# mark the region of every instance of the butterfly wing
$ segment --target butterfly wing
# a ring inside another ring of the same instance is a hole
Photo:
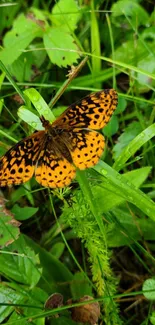
[[[80,101],[74,104],[70,105],[66,111],[58,118],[53,122],[52,126],[56,126],[59,128],[67,129],[68,128],[88,128],[96,130],[103,128],[108,122],[117,106],[118,98],[116,91],[113,89],[109,89],[91,94],[87,96]]]
[[[76,128],[69,131],[65,131],[61,136],[60,134],[61,140],[61,141],[65,141],[66,146],[68,149],[70,153],[72,161],[75,166],[80,169],[85,169],[93,166],[96,165],[103,152],[105,144],[105,141],[103,135],[95,131],[86,129],[78,128],[80,129]]]
[[[14,184],[14,185],[18,185],[27,181],[33,176],[34,172],[35,165],[39,155],[40,149],[40,143],[43,143],[43,141],[45,133],[44,131],[39,131],[24,139],[19,142],[10,149],[0,160],[0,186],[6,186]]]
[[[61,144],[61,137],[58,142],[56,140],[52,139],[52,141],[47,141],[46,144],[43,149],[40,153],[35,171],[35,177],[38,183],[45,187],[55,188],[59,188],[64,187],[70,184],[72,179],[75,177],[76,171],[75,167],[72,164],[69,160],[71,160],[70,153],[69,155],[69,159],[67,159],[63,153],[62,147],[64,146],[63,141]],[[65,148],[66,150],[67,152],[67,148]]]

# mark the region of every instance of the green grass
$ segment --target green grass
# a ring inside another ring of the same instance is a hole
[[[130,324],[155,324],[154,302],[155,230],[155,176],[154,172],[155,160],[155,148],[154,144],[155,128],[154,92],[155,84],[154,25],[155,17],[152,2],[138,1],[90,1],[90,5],[81,1],[63,0],[54,3],[33,1],[30,5],[21,0],[18,4],[11,3],[13,7],[0,5],[2,48],[0,52],[0,85],[1,89],[0,106],[0,156],[4,155],[8,149],[23,138],[42,128],[39,116],[42,115],[51,122],[63,112],[65,108],[91,92],[112,88],[117,90],[119,99],[117,108],[109,124],[101,132],[105,135],[106,146],[101,161],[93,168],[83,171],[77,171],[76,177],[68,187],[60,190],[43,188],[33,178],[25,184],[9,188],[1,188],[0,209],[0,272],[2,280],[0,286],[0,323],[13,324],[27,324],[31,318],[32,324],[41,325],[47,323],[52,325],[67,324],[80,324],[80,319],[75,323],[73,311],[79,316],[84,314],[76,311],[75,307],[85,304],[80,299],[87,295],[100,304],[100,319],[93,322],[109,325]],[[53,304],[49,310],[44,307],[48,297],[56,293],[62,293],[63,305]],[[69,74],[70,66],[78,66],[84,60],[77,75]],[[96,312],[93,304],[89,310]],[[59,319],[53,316],[59,313]],[[88,322],[92,317],[91,311]]]

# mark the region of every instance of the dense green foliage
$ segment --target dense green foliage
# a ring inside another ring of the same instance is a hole
[[[12,145],[33,132],[42,128],[38,115],[43,115],[51,121],[62,113],[66,107],[91,92],[114,87],[118,91],[119,99],[118,106],[109,124],[101,131],[106,139],[106,148],[100,162],[93,168],[78,173],[76,178],[69,187],[60,190],[43,188],[33,179],[22,185],[9,188],[0,188],[0,272],[2,280],[0,284],[0,324],[31,324],[42,325],[77,324],[67,304],[68,298],[75,302],[87,294],[100,303],[101,311],[99,323],[110,325],[129,324],[155,324],[154,300],[155,238],[155,175],[154,171],[155,161],[155,152],[153,139],[155,135],[155,119],[154,98],[155,74],[155,14],[153,2],[136,0],[121,0],[113,1],[93,0],[89,1],[61,0],[55,2],[34,0],[26,2],[21,0],[17,2],[11,1],[0,3],[0,27],[2,43],[0,53],[0,85],[1,89],[0,106],[0,157],[4,154]],[[47,298],[56,292],[61,293],[63,297],[63,304],[54,304],[48,312],[44,306]],[[77,66],[87,54],[89,59],[75,78],[71,80],[70,66]]]

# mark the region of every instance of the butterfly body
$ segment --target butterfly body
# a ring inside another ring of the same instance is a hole
[[[96,131],[102,128],[106,125],[117,105],[117,95],[115,90],[109,89],[89,95],[76,104],[73,104],[51,124],[50,122],[41,117],[42,124],[46,130],[36,132],[19,142],[8,151],[0,160],[0,186],[14,185],[18,185],[27,181],[34,175],[37,181],[42,185],[48,187],[63,187],[69,185],[71,181],[76,175],[76,168],[83,169],[94,166],[98,161],[102,154],[105,144],[104,137]]]

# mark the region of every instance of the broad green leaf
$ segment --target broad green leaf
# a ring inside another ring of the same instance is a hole
[[[40,263],[42,268],[42,277],[39,282],[39,286],[43,288],[50,294],[52,293],[50,292],[59,292],[63,294],[69,294],[68,289],[68,283],[73,280],[71,279],[73,278],[72,274],[66,266],[51,254],[37,244],[31,239],[28,237],[24,236],[25,239],[27,244],[32,247],[37,255],[39,254]]]
[[[39,209],[40,208],[30,207],[21,207],[17,204],[15,204],[12,209],[11,211],[14,213],[16,219],[19,220],[26,220],[32,217]]]
[[[111,119],[106,126],[105,126],[103,130],[103,134],[108,137],[112,136],[112,135],[116,134],[116,133],[118,130],[119,126],[118,117],[115,115],[113,115]]]
[[[142,130],[141,126],[139,122],[134,121],[134,122],[131,123],[126,127],[124,132],[120,135],[116,144],[114,145],[113,150],[113,157],[117,162],[118,158],[120,160],[119,156],[124,157],[124,155],[123,153],[125,149],[129,144],[130,146],[130,142],[135,139],[135,138]],[[116,166],[116,162],[115,161],[114,166]]]
[[[6,5],[7,6],[1,7],[2,3],[2,1],[1,0],[0,9],[0,18],[1,16],[0,25],[0,32],[6,29],[8,29],[12,26],[13,22],[13,20],[15,16],[19,10],[22,5],[22,3],[18,2],[11,2],[7,1],[6,3],[4,2]]]
[[[41,289],[36,287],[31,290],[27,291],[28,290],[23,290],[22,295],[18,303],[23,305],[23,306],[19,308],[19,312],[16,311],[18,311],[18,307],[16,307],[17,309],[11,315],[9,319],[8,324],[27,325],[28,323],[28,319],[30,319],[37,314],[37,315],[42,313],[42,318],[41,316],[37,319],[33,319],[33,324],[38,325],[44,325],[45,323],[45,318],[43,315],[43,307],[45,302],[47,298],[47,293],[46,293]],[[25,306],[28,305],[27,307]]]
[[[0,60],[2,60],[3,64],[8,65],[13,63],[22,53],[22,52],[32,41],[34,39],[37,37],[41,37],[42,35],[42,28],[33,21],[27,18],[22,14],[15,20],[12,30],[8,32],[7,33],[4,38],[4,47],[0,52]]]
[[[76,63],[78,58],[79,58],[78,49],[76,45],[72,36],[65,32],[64,31],[63,29],[59,28],[49,28],[45,34],[43,39],[45,48],[52,63],[56,64],[60,67],[67,67],[67,65],[71,65],[74,63]]]
[[[13,306],[10,306],[4,305],[9,303],[18,304],[20,300],[23,296],[21,292],[18,292],[8,287],[7,283],[0,282],[0,323],[2,323],[5,319],[7,317],[13,312],[14,308]]]
[[[146,25],[148,22],[149,16],[147,12],[142,6],[135,1],[125,0],[120,0],[113,4],[111,8],[112,12],[112,22],[117,26],[122,26],[122,24],[126,24],[128,23],[126,17],[130,18],[132,24],[136,27],[140,25]],[[130,28],[132,27],[129,24]]]
[[[59,0],[54,6],[52,10],[52,13],[50,17],[52,21],[53,25],[54,25],[57,27],[63,27],[63,30],[69,32],[70,32],[74,31],[77,25],[77,23],[80,18],[80,11],[78,7],[76,2],[73,0]]]
[[[152,325],[155,325],[155,311],[153,311],[150,317],[150,321]]]
[[[85,295],[93,296],[92,295],[92,289],[88,280],[84,274],[85,273],[79,272],[75,273],[75,274],[71,283],[71,291],[73,300],[75,300],[79,299]]]
[[[29,88],[24,91],[24,93],[29,99],[31,101],[41,117],[43,115],[45,119],[49,120],[51,123],[54,119],[55,121],[55,118],[52,112],[47,104],[43,98],[37,90],[33,88]],[[37,122],[37,125],[34,126],[36,127],[40,126],[38,124],[39,121],[36,117],[34,122]],[[25,112],[26,114],[26,111]]]
[[[26,108],[27,107],[23,105],[18,109],[17,113],[20,118],[25,122],[27,123],[36,130],[44,130],[43,126],[42,125],[39,117],[32,112]]]
[[[53,319],[52,321],[52,325],[81,325],[81,323],[77,322],[79,323],[75,322],[67,317],[63,316],[61,316],[61,317]]]
[[[143,288],[142,288],[144,296],[149,300],[155,300],[155,279],[153,278],[152,278],[145,280],[145,281],[143,285]]]
[[[11,314],[10,318],[8,319],[6,324],[10,324],[27,325],[29,321],[25,319],[42,312],[45,300],[47,299],[47,294],[41,289],[36,287],[31,290],[23,286],[21,287],[16,284],[12,283],[4,283],[4,282],[0,284],[0,323],[3,321]],[[33,321],[33,324],[40,325],[44,325],[45,323],[45,318],[43,317]],[[11,306],[11,304],[17,304],[17,306]],[[7,305],[5,307],[5,304],[9,304]],[[19,308],[18,306],[19,303]]]
[[[117,170],[118,171],[122,169],[127,161],[134,155],[137,150],[138,150],[146,143],[155,136],[155,123],[154,123],[136,136],[136,137],[132,139],[128,145],[123,148],[125,150],[121,150],[121,151],[113,166],[113,168]],[[128,134],[128,138],[130,135],[131,134]],[[115,149],[116,151],[116,147],[115,145]],[[133,135],[132,136],[133,138]]]
[[[14,241],[19,237],[20,232],[19,228],[20,224],[17,220],[15,220],[13,215],[10,211],[5,208],[5,203],[1,197],[0,204],[0,247],[8,246],[10,244]]]
[[[105,178],[99,185],[95,185],[92,189],[93,194],[97,202],[103,202],[101,203],[103,204],[99,205],[100,213],[104,213],[125,202],[128,198],[125,191],[118,188],[112,182],[108,182]],[[126,182],[127,185],[129,180],[134,186],[138,188],[145,180],[148,176],[150,172],[151,168],[149,167],[143,167],[145,168],[140,168],[129,172],[124,174],[123,177]]]
[[[150,26],[152,27],[148,27],[145,29],[144,30],[141,35],[142,38],[147,41],[148,39],[150,43],[150,41],[155,41],[155,26]]]
[[[50,250],[50,253],[58,259],[60,258],[64,251],[65,247],[64,243],[62,242],[57,242],[59,243],[55,243]]]
[[[155,222],[150,219],[146,219],[145,217],[137,218],[132,216],[129,212],[125,205],[121,205],[120,208],[115,208],[112,210],[113,214],[115,217],[115,222],[109,221],[111,223],[108,225],[107,232],[107,236],[108,246],[111,247],[118,247],[127,245],[131,244],[136,241],[149,240],[155,241],[154,223]]]
[[[122,97],[118,96],[118,103],[117,107],[115,111],[115,115],[119,114],[123,112],[124,112],[125,108],[126,110],[127,103],[126,99]]]
[[[144,42],[140,41],[142,40],[137,40],[136,45],[136,49],[135,46],[134,40],[129,40],[125,42],[122,45],[116,49],[115,54],[115,59],[120,61],[123,63],[121,64],[126,63],[126,59],[124,58],[128,58],[128,63],[133,64],[137,63],[136,64],[136,65],[139,70],[136,74],[133,70],[131,73],[132,76],[138,80],[140,89],[142,91],[148,91],[148,86],[155,85],[154,80],[150,78],[149,73],[154,74],[155,72],[154,50],[155,42],[149,43],[149,47],[146,42],[145,40],[146,46],[144,46]],[[149,72],[145,74],[141,73],[141,71],[143,71],[141,70]],[[135,56],[135,52],[136,50],[136,54]]]
[[[35,7],[31,7],[27,15],[27,18],[37,23],[43,30],[44,32],[48,26],[47,17],[45,11],[39,9]]]
[[[103,161],[99,161],[99,163],[93,168],[106,178],[108,183],[113,185],[115,189],[115,193],[117,192],[123,198],[127,201],[133,204],[137,207],[144,213],[148,216],[153,220],[155,221],[155,204],[149,197],[149,196],[145,194],[137,188],[132,183],[132,181],[127,180],[125,176],[118,173],[112,168],[104,162]]]
[[[22,235],[19,238],[7,248],[3,249],[3,253],[0,254],[0,271],[1,273],[18,282],[29,285],[30,287],[34,287],[38,282],[40,278],[41,274],[41,268],[39,268],[39,260],[38,255],[36,255],[32,249],[25,241]]]
[[[41,44],[30,44],[29,48],[30,50],[30,52],[21,53],[21,54],[8,68],[8,69],[11,74],[15,79],[15,80],[20,81],[20,82],[33,80],[37,73],[39,74],[39,70],[37,70],[43,62],[44,61],[46,56],[46,52],[43,47],[43,46],[42,42]],[[36,50],[39,48],[43,48],[43,50]]]

